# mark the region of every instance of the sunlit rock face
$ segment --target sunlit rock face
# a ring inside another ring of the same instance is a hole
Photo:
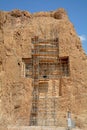
[[[68,57],[69,73],[69,75],[61,76],[61,78],[53,79],[49,79],[48,81],[49,95],[51,95],[51,89],[53,86],[54,80],[55,82],[55,94],[57,97],[58,106],[56,107],[57,115],[56,115],[59,121],[57,123],[58,126],[66,126],[67,112],[68,111],[70,111],[73,119],[78,127],[87,127],[87,57],[82,47],[81,41],[80,40],[75,30],[73,25],[70,21],[65,10],[61,8],[55,11],[45,12],[40,12],[32,14],[26,11],[14,10],[10,12],[8,12],[0,11],[0,125],[3,126],[13,125],[22,126],[26,126],[30,125],[30,119],[32,107],[32,103],[33,81],[33,76],[27,77],[24,71],[26,71],[23,65],[25,63],[26,59],[32,59],[32,50],[34,49],[34,45],[32,42],[32,38],[36,36],[40,39],[50,39],[58,38],[59,51],[58,52],[58,57],[62,58],[67,57]],[[61,94],[59,93],[60,89],[59,89],[61,85]],[[39,69],[42,70],[43,72],[43,67]],[[32,67],[31,74],[33,70],[33,68]]]

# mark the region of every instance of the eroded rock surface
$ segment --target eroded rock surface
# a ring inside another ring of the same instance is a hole
[[[59,55],[60,57],[69,56],[70,71],[70,75],[67,79],[67,77],[62,78],[62,96],[59,97],[59,105],[60,103],[59,109],[60,109],[58,114],[63,116],[59,119],[62,121],[59,126],[61,126],[65,125],[66,119],[66,114],[68,109],[71,111],[73,119],[75,120],[77,126],[80,127],[87,127],[87,57],[82,47],[82,45],[80,40],[74,28],[72,23],[70,22],[66,13],[64,9],[57,9],[59,10],[48,12],[42,12],[31,14],[30,13],[26,11],[14,10],[10,12],[4,12],[0,11],[0,124],[1,126],[16,125],[22,126],[23,125],[29,125],[30,114],[32,101],[32,78],[26,78],[22,76],[22,59],[25,58],[32,58],[32,48],[33,46],[31,42],[31,38],[35,36],[42,38],[47,37],[49,40],[51,36],[51,32],[53,31],[59,39]]]

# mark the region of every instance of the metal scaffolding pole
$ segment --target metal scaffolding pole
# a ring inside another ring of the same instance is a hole
[[[57,110],[58,99],[58,95],[56,95],[56,89],[55,80],[60,78],[59,91],[61,91],[61,80],[62,76],[66,76],[68,72],[68,69],[67,72],[65,68],[68,68],[68,64],[67,58],[64,59],[63,57],[62,60],[59,56],[59,43],[57,34],[57,30],[51,30],[50,38],[47,39],[46,37],[42,39],[41,40],[38,36],[34,36],[32,39],[32,42],[34,47],[32,53],[33,71],[33,90],[32,108],[30,121],[30,125],[47,126],[56,126],[58,121],[57,116]],[[62,92],[59,92],[59,97],[61,93]],[[50,82],[52,81],[52,83],[50,86]]]

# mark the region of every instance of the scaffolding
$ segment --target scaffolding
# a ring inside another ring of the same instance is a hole
[[[59,58],[59,44],[58,39],[57,37],[50,39],[40,39],[36,36],[32,38],[32,43],[34,47],[32,51],[32,57],[33,73],[32,71],[33,85],[32,102],[32,107],[31,111],[30,124],[32,126],[57,126],[58,124],[57,112],[58,110],[58,97],[60,94],[58,95],[57,91],[58,87],[57,88],[55,79],[56,81],[59,77],[61,79],[62,76],[68,76],[69,72],[68,65],[68,57],[63,58]],[[60,91],[59,93],[61,93]],[[60,83],[61,85],[61,82]]]

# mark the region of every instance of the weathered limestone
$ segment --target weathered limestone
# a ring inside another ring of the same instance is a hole
[[[32,100],[32,78],[29,78],[23,77],[22,72],[22,68],[23,58],[31,58],[32,56],[32,50],[33,46],[31,42],[31,38],[34,36],[37,36],[41,38],[47,37],[49,40],[51,36],[50,32],[52,32],[56,33],[56,34],[59,39],[59,56],[61,57],[65,56],[69,56],[70,72],[70,76],[68,77],[63,77],[61,82],[62,90],[62,96],[59,96],[58,101],[59,102],[58,115],[59,121],[58,126],[66,126],[66,115],[68,110],[70,110],[72,114],[72,117],[76,124],[76,126],[84,128],[85,126],[87,129],[87,57],[83,49],[82,48],[81,42],[78,36],[77,35],[72,23],[70,22],[66,13],[63,9],[58,9],[60,10],[50,12],[46,12],[31,14],[29,12],[16,10],[15,11],[7,12],[0,12],[0,126],[6,126],[10,125],[21,126],[28,126],[29,124],[31,108]],[[57,30],[57,32],[54,31]]]
[[[30,126],[32,127],[26,126],[21,126],[23,127],[19,126],[18,127],[12,126],[14,127],[2,128],[0,129],[3,130],[50,130],[48,129],[53,130],[66,130],[68,128],[60,127],[48,127],[42,126],[44,127],[38,126]],[[71,130],[85,130],[87,129],[74,128]]]

